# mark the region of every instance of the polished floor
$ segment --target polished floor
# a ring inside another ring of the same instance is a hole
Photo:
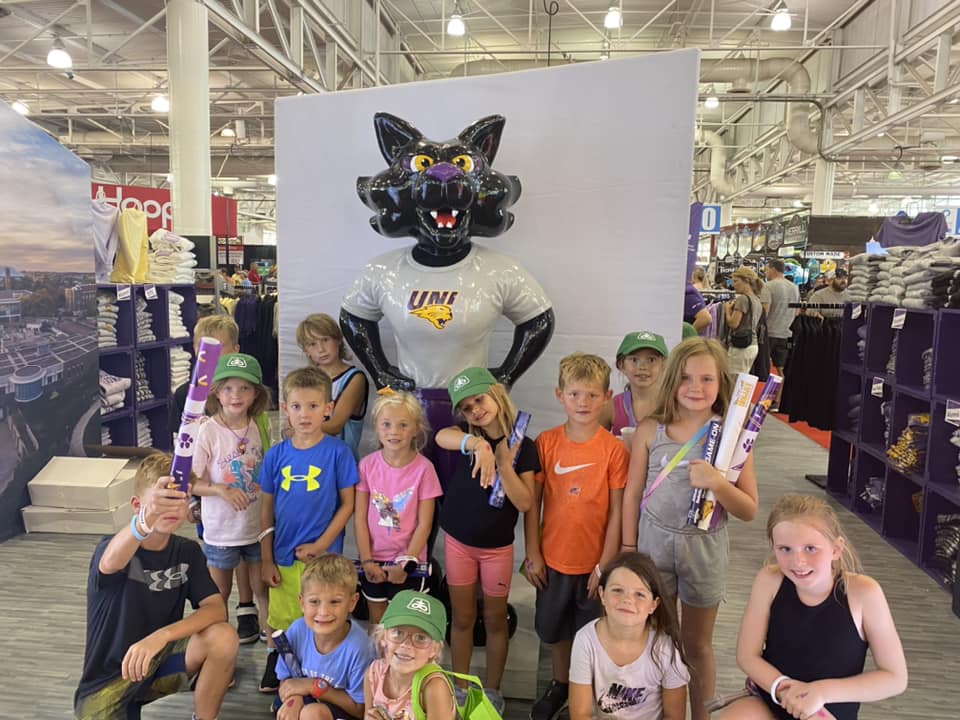
[[[72,698],[81,667],[85,624],[85,584],[90,553],[96,538],[89,536],[25,535],[0,544],[0,632],[9,662],[0,685],[0,719],[62,720],[71,717]],[[903,696],[864,707],[859,716],[864,720],[944,720],[960,718],[960,620],[951,613],[949,594],[860,521],[841,508],[843,523],[863,559],[867,572],[879,580],[886,592],[905,647],[910,673],[909,689]],[[771,420],[764,428],[756,451],[761,493],[761,517],[749,524],[734,522],[731,531],[733,563],[727,603],[721,607],[715,639],[720,689],[728,692],[742,685],[743,679],[733,660],[737,629],[752,580],[768,549],[763,532],[766,513],[776,497],[785,492],[822,493],[803,478],[806,473],[825,473],[828,452],[783,423]],[[269,699],[256,691],[265,652],[263,644],[241,648],[236,688],[228,694],[221,720],[269,719]],[[165,699],[145,709],[144,720],[190,719],[190,695]],[[509,701],[505,720],[526,719],[530,702]],[[541,688],[549,679],[549,653],[543,649],[539,668]]]

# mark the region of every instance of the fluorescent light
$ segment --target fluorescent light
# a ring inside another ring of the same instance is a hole
[[[153,97],[151,104],[151,108],[154,112],[161,113],[167,113],[170,109],[170,103],[168,97],[165,95],[160,94]]]
[[[904,177],[903,173],[899,167],[899,164],[890,170],[887,176],[887,181],[902,181]]]
[[[714,95],[711,90],[711,94],[706,97],[704,101],[704,107],[708,109],[715,109],[719,107],[720,103],[719,99]]]
[[[47,62],[49,66],[58,69],[68,69],[72,67],[72,58],[66,50],[63,43],[59,38],[55,38],[52,46],[47,56]]]
[[[448,35],[455,37],[459,37],[464,35],[466,30],[465,24],[460,13],[453,13],[451,16],[446,29]]]
[[[227,137],[231,138],[236,136],[236,132],[231,127],[227,126],[221,130],[220,135],[223,137]]]
[[[234,190],[232,186],[230,186],[226,185],[222,187],[222,194],[225,196],[231,196],[234,194]]]
[[[19,114],[24,116],[29,115],[30,111],[29,106],[26,102],[20,101],[19,100],[14,102],[11,106],[12,109]]]
[[[878,214],[880,209],[878,204],[875,202],[871,202],[868,207],[868,212],[873,215]]]
[[[773,209],[774,214],[778,215],[783,213],[781,212],[783,212],[781,208],[777,207]]]
[[[788,9],[784,6],[776,10],[771,20],[770,29],[777,32],[786,31],[790,29],[792,25],[792,20]]]
[[[611,6],[607,12],[604,19],[604,27],[611,30],[618,29],[622,26],[622,14],[620,9],[615,6]]]
[[[941,157],[941,162],[945,164],[955,163],[960,160],[960,156],[950,155],[945,155]]]
[[[277,177],[275,174],[272,174],[268,175],[267,180],[268,184],[272,186],[276,186],[277,182]]]
[[[737,220],[738,224],[744,225],[749,223],[749,220],[746,218],[741,218]]]
[[[805,205],[804,204],[801,200],[794,200],[792,204],[794,208],[801,208]]]
[[[169,172],[166,176],[166,182],[172,184],[175,177],[171,174]]]

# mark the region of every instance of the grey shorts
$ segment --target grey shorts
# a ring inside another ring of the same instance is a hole
[[[535,610],[535,629],[542,642],[549,644],[572,640],[578,630],[592,620],[600,617],[602,609],[599,599],[588,599],[588,582],[591,574],[575,575],[568,575],[547,567],[547,582],[545,588],[537,591]]]
[[[649,555],[657,567],[668,591],[689,606],[700,608],[716,607],[724,600],[729,563],[729,539],[726,525],[710,532],[677,532],[659,525],[648,513],[643,512],[639,521],[638,540],[638,551]]]

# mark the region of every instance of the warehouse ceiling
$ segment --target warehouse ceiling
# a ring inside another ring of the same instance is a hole
[[[834,211],[878,203],[883,210],[906,195],[951,195],[960,166],[960,52],[956,38],[960,0],[786,0],[793,27],[787,32],[772,32],[770,22],[781,0],[439,0],[197,0],[209,14],[211,169],[215,187],[237,194],[247,218],[271,219],[275,99],[299,93],[335,91],[390,83],[509,71],[570,62],[587,62],[694,47],[702,48],[701,96],[719,95],[719,107],[702,107],[692,195],[700,200],[733,202],[737,215],[760,219],[776,208],[813,202],[815,184],[833,184]],[[169,134],[166,115],[150,108],[153,98],[167,90],[166,4],[160,0],[0,0],[0,98],[28,106],[30,118],[92,164],[96,179],[161,184],[167,181]],[[74,59],[71,71],[48,67],[47,53],[57,39]],[[449,37],[444,29],[454,11],[462,16],[467,32],[461,37]],[[611,5],[622,6],[622,27],[607,31],[603,21]]]

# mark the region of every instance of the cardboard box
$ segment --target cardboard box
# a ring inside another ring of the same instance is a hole
[[[131,507],[127,504],[107,510],[71,509],[30,505],[21,510],[26,532],[110,535],[129,524],[132,513]]]
[[[28,484],[31,501],[34,505],[55,508],[99,510],[111,511],[124,505],[129,513],[129,502],[133,494],[133,470],[124,470],[128,462],[124,459],[68,457],[53,457]]]

